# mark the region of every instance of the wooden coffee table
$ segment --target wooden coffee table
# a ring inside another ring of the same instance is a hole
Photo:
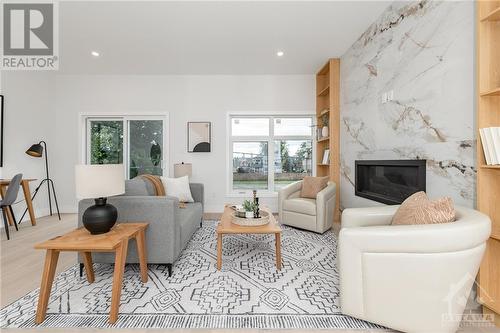
[[[45,318],[50,294],[60,251],[67,251],[80,252],[83,258],[88,282],[93,284],[94,280],[94,275],[91,252],[115,252],[115,262],[113,280],[111,307],[109,317],[110,323],[115,323],[118,317],[118,313],[124,268],[127,255],[128,241],[132,238],[136,238],[138,257],[139,255],[141,279],[144,284],[148,281],[147,268],[147,257],[145,241],[145,233],[148,223],[124,223],[115,225],[112,230],[107,233],[98,235],[92,235],[84,228],[80,228],[72,231],[66,234],[35,245],[35,249],[46,249],[46,256],[44,269],[41,282],[40,293],[35,321],[38,325],[43,322]]]
[[[271,211],[266,208],[260,209],[269,213],[270,221],[268,224],[261,226],[242,226],[232,223],[232,215],[233,209],[228,205],[226,205],[220,222],[216,230],[217,238],[217,269],[221,271],[222,263],[222,250],[223,242],[222,238],[224,234],[275,234],[276,252],[276,265],[278,270],[281,270],[281,237],[282,229],[275,219]]]

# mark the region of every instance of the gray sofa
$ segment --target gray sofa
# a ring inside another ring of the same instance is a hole
[[[186,208],[178,208],[179,202],[177,198],[166,196],[155,196],[154,186],[148,181],[141,178],[135,178],[126,182],[124,195],[108,198],[108,202],[116,207],[118,211],[118,222],[122,223],[143,221],[150,223],[146,233],[147,255],[148,263],[155,264],[164,264],[168,266],[169,275],[171,275],[172,266],[195,232],[201,225],[203,217],[204,189],[203,184],[195,183],[190,184],[191,193],[195,202],[186,204]],[[114,253],[92,253],[93,262],[100,263],[114,263]],[[82,214],[90,206],[94,204],[94,200],[87,199],[79,202],[78,215],[78,225],[82,227]],[[127,263],[138,263],[137,249],[134,239],[128,247]],[[82,259],[79,255],[80,270],[83,269]]]

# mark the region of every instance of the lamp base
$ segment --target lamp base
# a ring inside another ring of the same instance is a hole
[[[117,209],[112,205],[106,203],[107,199],[105,198],[99,198],[95,200],[95,205],[87,208],[83,215],[82,220],[84,226],[90,233],[94,235],[101,234],[109,232],[116,222],[117,220]]]

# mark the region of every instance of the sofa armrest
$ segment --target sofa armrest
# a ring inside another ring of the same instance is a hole
[[[316,203],[317,217],[316,221],[317,225],[316,230],[323,232],[327,230],[332,227],[334,216],[334,212],[336,200],[336,183],[330,182],[327,187],[322,190],[317,194],[316,199]]]
[[[302,181],[298,181],[293,183],[292,183],[282,188],[278,191],[278,212],[280,217],[282,216],[283,208],[283,201],[288,199],[291,195],[302,190]]]
[[[326,187],[318,193],[316,198],[317,202],[318,205],[323,204],[327,201],[333,198],[335,198],[336,192],[336,184],[332,182],[330,182],[327,187]]]
[[[152,196],[116,196],[108,198],[108,202],[118,209],[118,223],[146,222],[150,224],[146,230],[146,242],[148,251],[148,262],[155,263],[173,263],[177,257],[181,249],[180,230],[180,226],[176,221],[176,217],[179,203],[176,198]],[[79,202],[78,217],[78,225],[82,227],[82,216],[85,210],[90,206],[94,204],[94,200],[85,199]],[[157,249],[165,249],[160,251]]]
[[[394,205],[390,206],[379,206],[375,207],[355,208],[348,208],[343,210],[341,220],[341,228],[366,227],[371,226],[375,226],[390,225],[392,220],[393,216],[399,207],[399,205]]]
[[[476,247],[485,242],[489,237],[491,230],[491,223],[489,217],[477,211],[470,209],[458,208],[460,212],[467,211],[467,219],[459,220],[455,222],[436,224],[398,225],[345,228],[341,229],[339,236],[339,250],[350,248],[360,252],[383,253],[432,253],[461,251]]]
[[[190,188],[192,196],[195,202],[198,202],[202,204],[203,207],[204,203],[204,185],[201,183],[190,183]]]

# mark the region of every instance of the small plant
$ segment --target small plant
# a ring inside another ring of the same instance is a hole
[[[254,203],[249,200],[245,200],[243,203],[243,207],[246,212],[253,212],[254,208]]]

